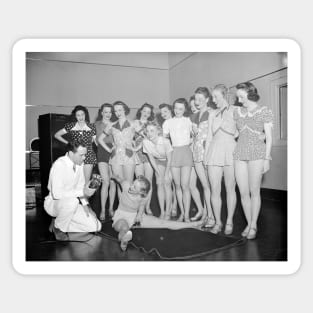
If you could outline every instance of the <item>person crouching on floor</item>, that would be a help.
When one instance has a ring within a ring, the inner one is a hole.
[[[92,196],[96,189],[88,188],[88,183],[85,185],[85,178],[83,168],[87,152],[85,144],[82,141],[77,140],[67,143],[67,148],[68,152],[63,156],[58,158],[53,164],[50,171],[48,186],[49,194],[45,199],[44,204],[44,208],[48,214],[54,218],[50,227],[50,231],[53,230],[56,236],[60,231],[64,233],[77,232],[95,232],[101,230],[101,223],[97,218],[95,214],[90,207],[87,198]]]
[[[122,193],[120,198],[119,205],[113,216],[113,227],[118,233],[118,239],[120,242],[120,246],[123,251],[125,251],[129,242],[132,238],[132,231],[130,230],[136,223],[142,228],[160,228],[177,229],[199,227],[202,223],[201,221],[185,223],[185,222],[165,220],[149,215],[144,214],[145,207],[151,187],[149,180],[140,174],[132,184],[125,180],[123,180],[116,176],[111,177],[115,180],[122,186]]]

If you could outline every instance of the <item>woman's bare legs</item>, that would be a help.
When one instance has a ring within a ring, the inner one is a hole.
[[[102,181],[101,190],[101,205],[100,220],[103,221],[105,220],[105,212],[106,204],[108,196],[108,190],[110,182],[110,177],[109,167],[108,163],[103,162],[99,162],[98,164],[98,168],[101,176]]]
[[[150,163],[151,162],[147,162],[143,164],[144,166],[144,175],[149,181],[151,186],[151,190],[148,196],[148,199],[145,210],[146,210],[147,214],[152,214],[151,208],[150,207],[152,195],[152,185],[153,173],[153,169]]]
[[[161,181],[157,183],[157,193],[158,199],[160,210],[160,216],[158,216],[162,219],[164,219],[165,215],[165,186],[163,181]]]
[[[83,168],[85,179],[86,185],[90,180],[93,168],[93,164],[84,164]]]
[[[184,217],[184,211],[183,200],[181,184],[181,172],[179,167],[171,167],[172,177],[173,175],[173,180],[175,184],[175,188],[178,205],[180,209],[180,215],[179,220],[181,220],[182,221]]]
[[[110,179],[109,188],[109,216],[113,218],[114,212],[113,208],[116,195],[116,182],[114,180]],[[112,168],[113,167],[109,166],[110,178],[112,175]]]
[[[231,234],[233,229],[233,216],[235,211],[237,199],[236,196],[235,187],[236,185],[234,167],[232,166],[224,166],[224,179],[226,191],[227,199],[227,219],[225,229],[225,233],[227,234]]]
[[[165,178],[166,167],[161,165],[158,165],[158,168],[160,172],[160,176],[162,177],[158,177],[157,181],[160,182],[163,187],[161,189],[163,193],[163,200],[165,194],[165,211],[164,218],[168,220],[169,220],[171,216],[172,204],[172,199],[173,195],[172,188],[173,183],[171,175],[169,172],[170,178],[171,179],[166,181],[164,178]],[[174,195],[175,200],[176,199],[176,195]]]
[[[172,186],[171,182],[165,182],[164,186],[165,192],[165,205],[166,203],[165,212],[165,219],[169,220],[171,216],[172,202]]]
[[[223,172],[223,167],[217,166],[213,166],[209,165],[208,168],[208,174],[210,182],[211,190],[211,199],[215,217],[216,225],[222,225],[221,216],[221,209],[222,205],[221,194],[221,187]]]
[[[118,177],[122,180],[123,180],[127,179],[124,177],[123,165],[116,164],[112,164],[112,171],[113,175]],[[120,200],[121,193],[121,189],[119,185],[118,190],[118,197]]]
[[[140,227],[143,228],[166,228],[174,230],[182,229],[187,228],[197,228],[202,225],[201,221],[188,222],[176,221],[167,220],[158,218],[153,216],[143,215]]]
[[[160,218],[165,218],[165,204],[166,206],[166,212],[167,214],[169,209],[170,211],[170,205],[168,208],[168,201],[171,202],[171,198],[172,196],[170,193],[170,199],[168,199],[168,196],[167,191],[165,187],[164,177],[165,175],[165,167],[160,165],[158,165],[158,169],[160,173],[160,176],[157,176],[157,191],[158,199],[160,210]]]
[[[125,251],[127,247],[128,241],[131,240],[131,232],[129,232],[130,229],[128,224],[126,220],[120,219],[122,220],[118,220],[114,225],[114,229],[118,232],[118,239],[121,243],[120,244],[122,250]]]
[[[263,173],[263,165],[264,161],[262,160],[257,160],[253,161],[249,161],[248,165],[249,173],[249,188],[251,196],[251,229],[257,229],[257,222],[260,211],[261,205],[261,199],[260,192],[261,184]]]
[[[184,212],[184,218],[186,222],[190,222],[189,211],[190,213],[190,203],[191,199],[190,186],[190,182],[191,166],[183,166],[185,167],[181,167],[181,186],[183,195],[182,196],[183,200]]]
[[[143,175],[144,177],[144,164],[142,163],[138,164],[136,164],[135,169],[135,176],[138,177],[139,175]]]
[[[251,225],[251,201],[250,197],[249,178],[248,162],[247,161],[236,160],[234,161],[235,175],[236,179],[239,189],[241,197],[241,201],[244,213],[247,221],[247,225],[245,229],[242,233],[243,236],[247,236],[249,232]]]
[[[135,168],[135,164],[125,164],[122,166],[123,170],[123,176],[125,179],[126,180],[130,183],[132,183],[134,179]]]
[[[177,214],[177,203],[176,190],[174,181],[173,180],[171,186],[172,190],[172,194],[173,198],[172,199],[171,210],[171,214],[172,216],[176,216]]]
[[[203,162],[196,162],[195,165],[195,169],[198,177],[200,181],[203,188],[205,203],[206,205],[207,215],[209,219],[210,220],[214,221],[214,216],[211,205],[211,194],[209,182],[206,172],[206,170],[203,164]]]
[[[203,214],[204,210],[204,208],[202,204],[199,191],[196,184],[197,184],[197,175],[193,166],[191,170],[190,181],[190,189],[191,195],[197,207],[198,212],[197,213],[193,218],[191,218],[192,221],[195,220],[199,219]]]

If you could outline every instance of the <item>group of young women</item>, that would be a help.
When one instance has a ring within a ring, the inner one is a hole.
[[[204,227],[209,227],[211,232],[217,234],[223,230],[227,236],[233,233],[233,217],[236,205],[235,187],[237,182],[240,191],[242,207],[248,224],[241,234],[248,239],[255,239],[257,232],[257,222],[261,206],[260,187],[263,174],[269,170],[271,157],[273,114],[267,107],[258,105],[259,95],[257,89],[251,82],[237,84],[237,98],[241,106],[234,106],[228,102],[229,95],[227,87],[221,84],[215,86],[211,94],[207,87],[198,87],[189,101],[183,98],[176,99],[172,105],[162,103],[159,108],[162,121],[156,121],[153,106],[147,103],[143,104],[136,114],[136,118],[133,122],[127,118],[130,108],[123,101],[115,101],[113,105],[106,103],[101,106],[95,123],[90,123],[88,111],[84,106],[76,106],[72,112],[73,122],[67,124],[55,134],[56,139],[66,143],[63,134],[70,133],[72,138],[84,140],[88,151],[85,161],[84,170],[86,183],[90,180],[93,167],[97,163],[102,178],[100,219],[105,220],[105,209],[109,192],[109,216],[113,215],[113,206],[117,187],[111,178],[112,174],[132,183],[134,176],[144,175],[151,183],[154,172],[156,179],[158,200],[161,214],[160,218],[167,220],[177,213],[177,205],[181,214],[177,220],[186,222],[201,219]],[[227,197],[227,219],[224,228],[221,219],[221,187],[223,175]],[[191,196],[197,207],[197,214],[190,217]],[[146,207],[146,214],[152,214],[150,206],[151,192]],[[197,178],[202,185],[203,203],[197,185]],[[97,145],[97,153],[93,149],[92,142]]]

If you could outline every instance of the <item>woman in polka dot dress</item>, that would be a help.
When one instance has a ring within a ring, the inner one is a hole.
[[[270,168],[272,140],[273,114],[267,107],[258,105],[259,96],[256,87],[250,82],[237,84],[237,96],[240,103],[242,103],[243,107],[239,107],[234,112],[234,118],[239,132],[239,136],[237,144],[233,154],[234,158],[235,172],[236,179],[240,192],[243,209],[248,223],[241,235],[249,239],[255,239],[257,232],[257,222],[261,206],[260,190],[262,177]],[[264,131],[266,144],[262,135]]]
[[[60,141],[66,144],[69,142],[62,136],[69,133],[71,142],[73,140],[79,140],[83,141],[87,148],[87,153],[86,158],[84,162],[84,171],[85,181],[89,182],[91,175],[93,167],[97,162],[95,153],[92,148],[92,143],[96,137],[96,130],[94,124],[89,122],[89,114],[87,108],[83,106],[77,105],[73,110],[71,114],[71,118],[72,122],[65,124],[65,126],[55,134],[55,138]]]

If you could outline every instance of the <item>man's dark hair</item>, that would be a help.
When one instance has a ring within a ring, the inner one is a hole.
[[[67,145],[67,152],[72,151],[73,153],[77,152],[78,147],[83,147],[87,148],[86,147],[85,143],[81,140],[72,140],[74,141],[69,141]]]

